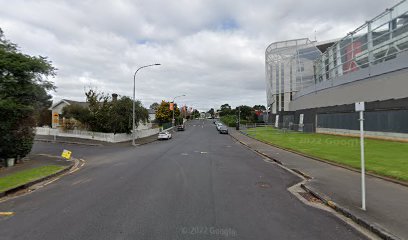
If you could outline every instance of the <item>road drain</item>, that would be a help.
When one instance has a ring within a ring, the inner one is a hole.
[[[299,196],[300,195],[308,201],[311,202],[317,203],[321,203],[321,200],[315,197],[311,194],[307,192],[298,192]]]
[[[257,182],[255,185],[261,188],[271,188],[271,184],[270,184],[266,182]]]

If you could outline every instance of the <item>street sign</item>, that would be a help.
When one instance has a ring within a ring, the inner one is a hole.
[[[72,152],[68,150],[64,149],[61,155],[62,157],[68,160],[72,157],[71,156]]]
[[[363,102],[356,102],[355,105],[355,111],[358,112],[365,111],[365,103]]]
[[[360,130],[360,140],[361,160],[361,185],[362,205],[362,209],[366,211],[366,197],[365,176],[365,160],[364,139],[364,116],[365,106],[364,102],[356,102],[355,104],[355,108],[356,112],[359,112]]]
[[[54,124],[58,124],[59,122],[59,114],[55,112],[54,112],[52,116],[53,122]]]

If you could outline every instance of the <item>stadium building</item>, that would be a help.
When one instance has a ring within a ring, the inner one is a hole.
[[[267,103],[270,113],[268,121],[275,123],[278,127],[304,131],[354,135],[359,128],[358,114],[354,110],[354,102],[365,102],[366,107],[365,118],[365,127],[367,134],[374,137],[400,139],[408,139],[408,2],[404,0],[375,17],[340,39],[326,42],[314,42],[307,39],[299,39],[272,43],[266,49],[265,60]]]

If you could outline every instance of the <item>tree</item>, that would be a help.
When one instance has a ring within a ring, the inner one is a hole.
[[[240,110],[240,116],[241,120],[252,121],[253,121],[253,109],[251,107],[244,105],[240,105],[242,106],[236,107],[236,108],[237,115]]]
[[[163,100],[159,106],[156,112],[156,118],[160,125],[161,125],[164,123],[172,122],[173,115],[173,111],[171,110],[170,109],[170,102],[167,102]],[[180,111],[176,104],[174,106],[174,112],[175,118],[179,116],[180,115]]]
[[[266,109],[264,105],[256,105],[252,108],[255,110],[258,110],[265,111]]]
[[[47,58],[40,56],[30,56],[22,53],[18,50],[17,46],[5,38],[2,30],[0,28],[0,132],[0,158],[21,158],[27,155],[31,150],[34,137],[34,133],[33,129],[36,124],[35,113],[40,112],[41,108],[48,104],[48,100],[52,97],[48,95],[47,91],[55,89],[53,83],[47,79],[50,76],[54,76],[56,70]]]
[[[159,103],[155,102],[151,104],[149,108],[152,109],[157,110],[160,105]]]
[[[126,96],[121,98],[115,102],[112,102],[112,107],[110,113],[111,117],[110,120],[111,132],[116,133],[130,133],[132,128],[133,122],[133,109],[132,111],[133,104],[133,100]],[[139,100],[135,102],[135,125],[136,129],[140,122],[146,123],[149,117],[148,114],[148,110],[142,106],[141,102]]]
[[[131,133],[133,122],[133,100],[128,97],[124,96],[114,101],[112,100],[111,95],[103,93],[97,92],[91,89],[85,93],[89,107],[84,107],[80,105],[73,104],[63,108],[63,117],[70,119],[76,119],[86,126],[89,130],[97,132],[115,133]],[[140,101],[135,101],[135,125],[136,129],[140,122],[146,122],[148,119],[148,111],[142,105]]]
[[[215,118],[214,117],[215,112],[213,108],[212,108],[208,111],[206,112],[211,115],[211,118]]]
[[[231,107],[230,105],[226,103],[226,104],[221,105],[220,109],[221,113],[220,111],[220,116],[224,116],[232,114],[231,113]]]
[[[193,113],[193,118],[196,119],[194,118],[199,118],[200,116],[200,112],[196,109],[194,109],[192,115]]]

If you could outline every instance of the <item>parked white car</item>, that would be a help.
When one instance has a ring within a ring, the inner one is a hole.
[[[172,138],[172,136],[170,132],[166,131],[162,132],[161,131],[158,135],[158,140],[165,139],[167,140]]]

